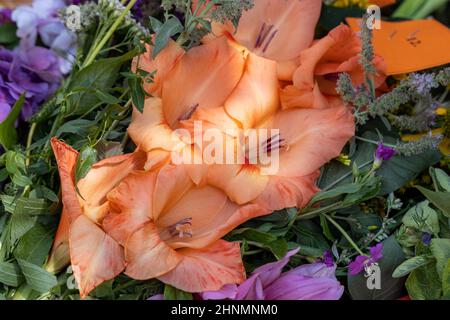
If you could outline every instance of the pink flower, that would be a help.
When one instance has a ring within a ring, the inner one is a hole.
[[[239,300],[338,300],[343,294],[344,288],[337,280],[335,276],[336,264],[329,267],[324,263],[305,264],[289,271],[282,273],[283,269],[291,257],[297,253],[298,249],[290,251],[284,258],[276,262],[264,265],[254,271],[251,277],[239,286],[232,284],[224,286],[221,290],[212,292],[205,292],[201,294],[201,298],[205,300],[220,300],[224,299]]]
[[[357,256],[355,260],[348,265],[349,269],[349,274],[352,275],[356,275],[363,271],[366,268],[364,267],[373,264],[378,261],[383,257],[382,253],[383,245],[382,243],[379,243],[375,246],[370,248],[370,256],[363,255]]]

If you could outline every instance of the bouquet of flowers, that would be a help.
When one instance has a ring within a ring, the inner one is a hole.
[[[450,98],[450,56],[449,1],[443,0],[301,0],[72,0],[0,1],[0,299],[305,300],[372,299],[450,299]]]

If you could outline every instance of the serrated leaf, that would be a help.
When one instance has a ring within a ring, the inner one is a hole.
[[[433,260],[431,256],[427,255],[420,255],[422,256],[417,256],[409,259],[405,261],[400,265],[396,268],[392,276],[395,278],[400,278],[405,276],[414,270],[418,268],[428,264],[429,263]]]
[[[18,264],[11,262],[0,262],[0,282],[7,285],[12,287],[16,287],[20,285],[24,278],[23,277],[21,270],[18,265]]]
[[[100,91],[105,91],[111,88],[118,78],[120,69],[125,62],[131,60],[134,56],[138,54],[138,50],[136,49],[121,56],[112,58],[100,59],[91,64],[74,75],[67,89],[67,92],[77,91],[77,88],[87,88],[69,96],[68,101],[69,110],[68,111],[69,114],[79,115],[83,114],[100,102],[100,100],[95,92]]]
[[[24,276],[25,280],[30,287],[34,290],[40,293],[48,292],[52,288],[57,285],[57,278],[52,274],[48,272],[42,268],[36,265],[26,261],[22,259],[16,259]]]
[[[25,260],[29,262],[37,265],[41,265],[44,263],[52,244],[53,238],[53,230],[45,228],[39,224],[37,224],[25,234],[20,239],[14,252],[14,257]]]

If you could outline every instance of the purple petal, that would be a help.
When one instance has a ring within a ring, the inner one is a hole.
[[[315,263],[311,264],[305,264],[298,267],[289,271],[282,275],[289,274],[293,274],[312,277],[323,277],[334,278],[335,276],[336,265],[332,264],[334,265],[332,267],[328,267],[326,264],[322,263]]]
[[[260,279],[263,287],[269,286],[268,285],[280,276],[283,269],[289,261],[290,257],[294,256],[299,250],[298,248],[288,252],[285,257],[284,257],[278,261],[272,263],[266,264],[254,270],[253,275],[258,274]]]
[[[235,300],[238,292],[238,288],[237,285],[233,284],[227,284],[217,291],[210,291],[201,293],[200,295],[203,300],[224,300],[226,299]]]
[[[156,295],[155,295],[147,299],[148,300],[164,300],[164,295],[162,294],[158,294]]]
[[[363,271],[364,269],[365,264],[369,261],[369,257],[359,255],[361,256],[356,257],[356,259],[348,265],[350,275],[356,275]]]
[[[265,290],[266,298],[268,300],[337,300],[342,296],[344,288],[336,279],[326,278],[315,278],[292,274],[290,275],[284,275],[277,280]]]
[[[379,243],[375,246],[370,248],[371,260],[373,262],[380,261],[378,260],[382,259],[383,255],[382,256],[383,244],[381,243]]]
[[[265,297],[264,294],[263,286],[258,274],[254,275],[248,279],[238,287],[238,291],[235,299],[238,300],[264,300]]]

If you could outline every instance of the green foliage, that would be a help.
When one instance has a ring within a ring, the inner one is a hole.
[[[11,111],[6,118],[0,124],[0,144],[7,150],[12,148],[16,144],[17,140],[17,134],[15,126],[15,123],[20,114],[20,112],[24,104],[25,100],[25,94],[22,94],[16,102],[13,107]]]
[[[166,284],[164,290],[164,300],[193,300],[193,297],[191,293],[188,293],[176,288]]]

